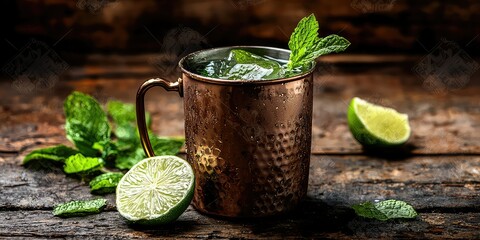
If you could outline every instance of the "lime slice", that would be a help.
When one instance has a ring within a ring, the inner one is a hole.
[[[411,131],[408,120],[408,115],[399,113],[395,109],[379,106],[356,97],[351,100],[348,111],[348,121],[349,127],[353,135],[358,142],[367,147],[371,146],[375,147],[396,146],[403,144],[408,140]]]
[[[134,223],[149,225],[165,224],[176,220],[186,209],[189,205],[193,197],[194,185],[195,180],[193,171],[190,165],[184,160],[175,156],[158,156],[145,159],[136,164],[123,176],[118,185],[116,191],[116,203],[118,212],[128,220]]]

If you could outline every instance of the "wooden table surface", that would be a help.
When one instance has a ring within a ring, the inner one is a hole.
[[[63,100],[71,91],[76,90],[92,94],[102,102],[112,99],[133,102],[137,87],[146,79],[159,74],[155,69],[147,64],[149,55],[126,57],[92,56],[86,59],[87,65],[79,67],[71,66],[52,89],[22,94],[11,88],[11,79],[0,80],[0,237],[68,238],[72,237],[127,238],[359,238],[480,238],[480,73],[474,74],[465,87],[457,90],[447,89],[441,93],[430,92],[419,77],[410,70],[420,58],[403,56],[337,56],[326,58],[315,78],[312,150],[308,196],[295,212],[282,216],[256,220],[240,220],[234,221],[203,216],[190,207],[177,221],[169,225],[152,228],[130,228],[115,209],[114,195],[108,195],[109,202],[106,211],[97,215],[65,219],[54,217],[51,212],[56,204],[71,200],[93,198],[86,183],[65,176],[62,172],[28,169],[20,165],[24,156],[36,148],[69,143],[64,134]],[[351,136],[346,121],[346,109],[349,101],[354,95],[408,113],[413,132],[408,144],[398,151],[380,152],[365,152]],[[148,93],[146,107],[153,115],[153,130],[162,135],[184,135],[182,99],[175,93],[168,93],[156,88]],[[397,198],[411,203],[420,215],[414,220],[408,221],[398,220],[383,222],[365,219],[356,216],[350,206],[358,202]]]

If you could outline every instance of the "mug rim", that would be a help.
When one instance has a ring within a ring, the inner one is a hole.
[[[261,85],[283,83],[297,80],[302,79],[311,74],[312,74],[315,69],[316,65],[316,61],[313,59],[311,68],[307,71],[301,74],[286,78],[280,78],[264,80],[234,80],[215,78],[203,76],[199,74],[194,73],[188,70],[184,67],[184,63],[186,59],[201,52],[211,50],[233,49],[238,48],[251,48],[266,49],[284,52],[291,53],[291,51],[287,49],[278,48],[274,47],[262,46],[253,45],[255,46],[241,45],[235,45],[237,46],[220,47],[204,49],[197,51],[191,53],[185,56],[180,60],[178,64],[181,69],[183,74],[185,74],[191,78],[199,81],[217,84],[226,85]]]

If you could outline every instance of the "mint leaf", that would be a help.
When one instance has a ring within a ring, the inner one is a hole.
[[[79,92],[74,92],[68,96],[64,104],[64,108],[66,119],[66,124],[65,126],[67,138],[75,144],[75,145],[84,155],[93,157],[98,155],[98,150],[93,148],[93,143],[109,140],[110,136],[110,126],[109,126],[106,114],[96,100],[90,96]]]
[[[299,67],[308,67],[310,63],[320,56],[334,52],[338,53],[345,50],[350,44],[350,42],[344,38],[336,35],[331,35],[322,39],[318,35],[319,26],[318,22],[313,14],[302,19],[298,24],[291,36],[288,45],[291,51],[290,57],[287,66],[287,71]]]
[[[355,210],[355,211],[357,215],[368,218],[375,218],[375,219],[383,221],[388,220],[388,217],[376,208],[374,203],[369,202],[365,202],[360,204],[358,204],[351,207]]]
[[[117,186],[119,181],[120,181],[124,174],[119,172],[111,172],[109,173],[105,173],[98,176],[91,180],[89,184],[91,189],[91,192],[95,194],[104,194],[111,193],[115,192]]]
[[[71,156],[65,160],[64,171],[65,173],[70,174],[87,174],[95,171],[98,170],[103,167],[103,160],[99,158],[93,157],[86,157],[79,153],[75,155]]]
[[[114,161],[118,154],[118,150],[117,145],[113,142],[109,140],[107,141],[97,142],[93,144],[93,149],[97,149],[101,154],[101,158],[110,166],[112,166]]]
[[[106,199],[95,199],[97,200],[77,201],[72,201],[65,203],[57,205],[53,210],[53,215],[61,217],[69,217],[82,216],[100,213],[106,205],[107,201]]]
[[[375,207],[384,214],[390,219],[395,218],[414,218],[418,215],[417,214],[413,207],[407,203],[402,201],[394,200],[387,200],[375,204]]]
[[[121,152],[117,157],[115,161],[115,167],[122,170],[126,170],[131,168],[132,167],[137,163],[143,159],[146,158],[143,148],[141,146],[130,150]]]
[[[115,136],[119,139],[129,139],[138,138],[137,134],[136,123],[136,115],[135,106],[132,104],[125,103],[118,101],[109,101],[107,104],[107,112],[112,118],[114,125],[114,130]],[[149,113],[145,113],[146,117],[147,126],[150,127],[151,123],[151,118]]]
[[[152,147],[157,155],[176,155],[184,144],[185,140],[185,138],[181,137],[159,137],[152,135],[150,135],[150,139],[152,146]]]
[[[318,56],[313,58],[315,59],[319,56],[328,54],[333,53],[337,53],[342,52],[347,49],[350,44],[350,42],[346,39],[340,36],[333,34],[332,34],[320,40],[317,45],[316,48],[317,49],[313,55],[314,55]]]
[[[136,145],[129,145],[125,142],[119,141],[117,144],[119,149],[126,146],[136,146],[133,148],[128,148],[125,150],[119,152],[117,157],[115,161],[115,167],[122,170],[129,169],[137,163],[146,157],[143,149],[139,141]],[[149,136],[151,143],[155,153],[159,156],[164,155],[176,155],[184,144],[185,140],[184,138],[168,137],[158,137],[151,133],[150,132]]]
[[[109,101],[107,104],[107,110],[109,114],[117,124],[124,124],[128,123],[135,122],[136,118],[135,106],[132,104],[125,103],[120,101]]]
[[[294,31],[291,35],[288,45],[291,52],[288,64],[287,65],[287,69],[292,69],[301,64],[302,59],[304,59],[306,55],[312,52],[320,40],[318,36],[319,25],[313,13],[310,16],[302,18],[298,24]]]
[[[66,158],[77,153],[78,153],[78,151],[74,149],[67,147],[63,145],[57,145],[57,146],[35,150],[26,155],[23,161],[23,165],[27,165],[35,161],[35,162],[39,162],[42,164],[47,161],[52,162],[58,164],[63,164]]]
[[[394,200],[388,200],[375,203],[367,202],[359,204],[352,206],[355,211],[357,215],[368,218],[373,218],[381,221],[385,221],[390,219],[403,218],[416,218],[417,214],[413,207],[407,203],[402,201]]]

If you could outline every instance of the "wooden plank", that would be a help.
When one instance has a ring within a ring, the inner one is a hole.
[[[339,153],[358,154],[364,153],[361,146],[351,137],[346,121],[346,110],[350,99],[356,95],[376,103],[392,107],[409,114],[412,128],[412,136],[405,148],[401,150],[401,155],[420,154],[480,154],[480,135],[476,134],[480,129],[480,101],[477,94],[480,90],[480,74],[474,75],[467,87],[441,95],[435,94],[422,87],[422,80],[393,63],[380,69],[368,70],[358,73],[356,69],[340,65],[327,66],[325,72],[319,71],[315,80],[312,152],[316,154],[335,154]],[[85,78],[73,81],[62,81],[50,90],[24,95],[20,95],[11,88],[8,81],[0,82],[0,119],[3,123],[0,127],[0,152],[24,153],[39,145],[51,145],[57,143],[66,143],[62,128],[63,120],[63,100],[71,91],[76,90],[91,94],[104,103],[108,100],[115,99],[133,102],[137,88],[145,79],[125,77],[120,79],[102,78],[97,79]],[[183,101],[176,93],[155,89],[148,94],[146,102],[147,108],[153,115],[153,130],[162,135],[184,135],[183,118]],[[364,66],[359,69],[369,69]]]
[[[443,239],[447,238],[470,239],[480,237],[480,213],[422,213],[413,221],[395,221],[383,222],[368,220],[356,216],[350,211],[329,208],[324,206],[312,206],[304,211],[295,213],[288,216],[257,220],[253,219],[230,221],[203,216],[190,208],[175,222],[169,225],[146,228],[131,226],[127,225],[124,219],[116,212],[109,211],[96,215],[78,218],[63,219],[52,216],[51,211],[0,211],[0,238],[10,237],[19,238],[33,237],[38,238],[93,238],[136,239],[140,238],[157,239],[232,239],[296,239],[301,238],[316,239],[323,238],[346,239],[356,238],[360,239],[423,238]]]
[[[416,209],[423,210],[456,211],[455,209],[478,212],[480,204],[480,163],[480,157],[473,156],[457,157],[416,157],[403,160],[392,161],[374,157],[356,156],[312,156],[310,168],[308,201],[318,204],[326,204],[330,206],[348,208],[352,205],[360,202],[367,201],[390,199],[398,199],[410,202]],[[19,165],[21,157],[0,157],[0,209],[50,209],[58,203],[78,199],[90,199],[95,196],[90,194],[88,186],[76,179],[66,177],[60,170],[55,171],[32,169],[26,169]],[[114,209],[113,196],[109,195],[110,203],[109,208]]]
[[[346,113],[350,99],[355,96],[360,97],[374,103],[394,108],[409,115],[412,135],[402,154],[441,154],[464,153],[479,153],[479,147],[480,137],[474,133],[480,129],[480,110],[479,106],[480,100],[475,96],[475,92],[480,90],[478,74],[472,77],[471,82],[468,86],[462,89],[441,95],[433,93],[422,87],[422,79],[394,68],[391,73],[386,72],[376,73],[371,72],[363,73],[358,73],[353,76],[334,72],[319,76],[316,80],[317,92],[314,96],[313,141],[313,153],[333,153],[337,152],[362,153],[361,146],[354,141],[350,134],[346,120]]]

